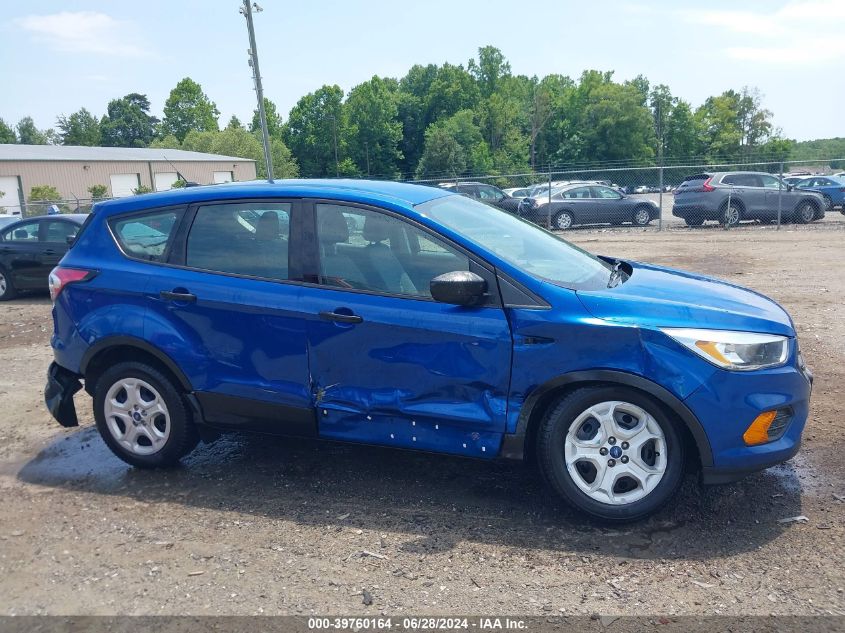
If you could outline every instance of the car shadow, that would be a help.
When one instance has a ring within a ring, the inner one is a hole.
[[[706,559],[753,551],[778,536],[787,526],[777,520],[801,514],[801,487],[793,465],[784,465],[724,487],[700,487],[690,475],[673,501],[651,518],[633,524],[602,525],[591,522],[546,490],[531,466],[510,462],[491,462],[365,446],[251,435],[227,435],[210,445],[202,444],[175,469],[149,471],[128,467],[108,450],[93,426],[73,430],[50,443],[16,473],[20,481],[41,486],[127,498],[148,503],[164,502],[291,521],[305,525],[333,525],[402,533],[412,537],[401,547],[404,552],[422,554],[452,550],[461,540],[581,554],[597,553],[621,557],[656,559]]]

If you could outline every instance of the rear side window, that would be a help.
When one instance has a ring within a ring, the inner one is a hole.
[[[291,203],[284,202],[221,204],[203,206],[198,209],[188,236],[186,258],[186,266],[211,271],[277,280],[289,280],[289,246]]]
[[[39,239],[39,223],[35,221],[16,225],[8,229],[3,235],[3,240],[13,242],[37,242]]]
[[[112,224],[112,230],[123,251],[129,256],[148,261],[162,262],[166,259],[168,247],[182,214],[182,210],[169,210],[167,211],[157,211],[115,220]]]
[[[722,184],[729,185],[749,187],[761,187],[762,183],[756,174],[746,174],[738,173],[736,174],[729,174],[724,176],[721,181]]]
[[[45,241],[50,242],[55,242],[66,243],[68,238],[77,236],[80,226],[67,221],[52,221],[47,223],[46,230],[46,236]]]

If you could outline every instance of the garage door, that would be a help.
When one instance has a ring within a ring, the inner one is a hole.
[[[233,182],[233,173],[230,171],[214,171],[213,174],[213,182],[216,184],[228,182]]]
[[[110,175],[111,192],[113,197],[125,197],[134,195],[134,189],[138,188],[140,183],[139,174],[135,173],[133,174],[114,174]]]
[[[16,176],[0,176],[0,213],[20,215],[21,213],[19,189],[19,178]]]
[[[177,172],[163,172],[161,173],[154,173],[154,179],[155,191],[166,191],[172,189],[172,184],[178,180]]]

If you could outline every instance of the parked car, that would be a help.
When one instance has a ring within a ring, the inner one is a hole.
[[[641,185],[633,187],[633,188],[630,192],[634,194],[642,194],[649,193],[649,187],[646,185]]]
[[[794,186],[801,181],[807,178],[807,176],[801,175],[788,175],[783,177],[783,182],[789,185]]]
[[[572,184],[552,190],[551,205],[547,195],[524,199],[517,210],[519,215],[544,226],[550,225],[553,229],[566,230],[578,225],[593,224],[622,224],[628,222],[641,226],[648,225],[651,221],[659,216],[659,209],[653,201],[633,198],[623,194],[613,188],[601,185]]]
[[[460,182],[456,183],[446,183],[439,185],[443,189],[458,193],[511,212],[516,212],[519,204],[519,199],[509,196],[502,190],[497,187],[485,183],[475,182]]]
[[[841,207],[845,213],[845,177],[831,176],[811,176],[801,180],[794,185],[800,189],[815,191],[821,194],[824,200],[826,210],[835,207]]]
[[[700,226],[704,221],[713,220],[729,225],[735,225],[744,220],[776,221],[778,217],[778,199],[781,205],[781,216],[783,220],[805,223],[824,217],[825,203],[821,195],[815,192],[797,189],[783,182],[776,176],[763,172],[713,172],[692,175],[685,178],[674,194],[673,215],[684,219],[688,226]]]
[[[776,302],[731,283],[636,262],[592,255],[511,214],[445,190],[390,181],[293,181],[187,188],[100,203],[49,280],[55,328],[44,402],[62,426],[78,425],[72,395],[82,387],[93,397],[94,419],[104,441],[118,457],[140,469],[172,465],[203,440],[212,442],[220,431],[250,430],[423,450],[484,459],[533,457],[553,490],[584,513],[607,520],[633,520],[653,512],[673,497],[688,466],[700,469],[705,483],[726,482],[789,459],[798,449],[808,411],[812,376],[803,363],[792,319]],[[154,225],[167,240],[135,240]],[[259,214],[254,233],[238,221],[246,214]],[[362,232],[350,235],[348,216],[363,218]]]
[[[48,276],[69,248],[68,240],[76,235],[88,215],[82,214],[67,214],[35,217],[21,220],[19,216],[15,216],[16,221],[9,224],[0,230],[0,301],[14,298],[20,291],[37,290],[47,291],[48,287]]]
[[[528,196],[530,191],[531,187],[525,187],[521,188],[506,188],[502,190],[507,195],[514,198],[523,198]]]

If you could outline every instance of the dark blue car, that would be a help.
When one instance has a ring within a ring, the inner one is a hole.
[[[82,385],[93,398],[94,414],[102,438],[121,459],[140,468],[172,465],[202,441],[212,441],[223,430],[250,430],[424,450],[468,457],[534,459],[553,490],[589,515],[612,520],[631,520],[655,511],[675,493],[687,466],[701,471],[705,483],[725,482],[788,459],[797,452],[808,411],[812,377],[802,361],[791,318],[777,303],[750,290],[700,276],[635,262],[596,257],[521,219],[461,195],[429,187],[384,182],[300,180],[189,188],[99,203],[50,281],[54,307],[53,354],[45,397],[52,414],[64,427],[78,424],[72,396]]]
[[[845,214],[845,177],[841,176],[809,176],[797,182],[794,186],[800,189],[807,189],[822,194],[827,209],[831,209],[834,207],[840,207]]]

